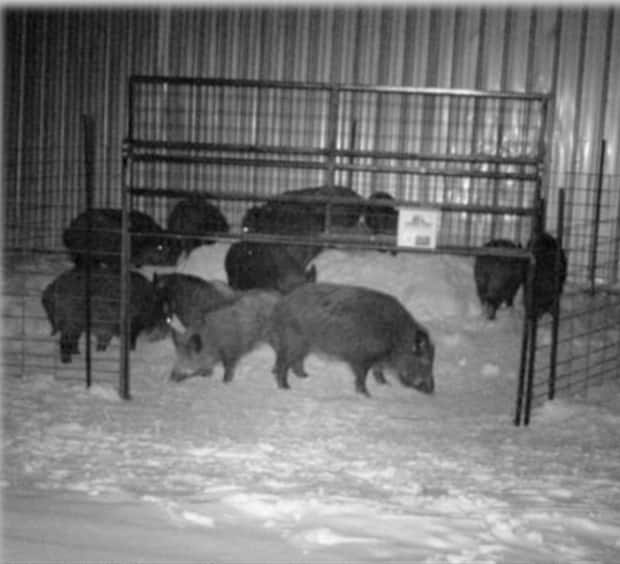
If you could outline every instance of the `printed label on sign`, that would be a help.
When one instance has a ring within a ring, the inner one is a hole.
[[[403,246],[432,249],[436,248],[441,215],[441,210],[420,208],[399,208],[399,216],[397,242],[399,246]]]

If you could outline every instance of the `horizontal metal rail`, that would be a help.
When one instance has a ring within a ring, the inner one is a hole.
[[[137,153],[132,155],[133,160],[139,162],[164,162],[178,164],[210,164],[244,166],[254,166],[280,168],[319,169],[329,169],[330,162],[318,162],[295,160],[274,160],[236,157],[232,157],[164,155],[156,153]],[[474,178],[507,179],[530,181],[535,181],[539,173],[485,171],[432,169],[427,167],[407,167],[334,163],[333,168],[337,170],[346,170],[362,172],[392,173],[409,174],[423,176],[463,177]]]
[[[297,196],[293,197],[286,195],[262,195],[232,192],[209,191],[207,196],[213,199],[259,202],[277,201],[291,203],[314,203],[327,205],[348,204],[359,206],[385,207],[385,203],[346,197],[337,197],[329,198],[313,196]],[[462,212],[486,214],[525,216],[533,216],[536,212],[535,208],[512,206],[498,206],[467,204],[441,203],[427,202],[420,200],[406,200],[394,199],[389,201],[393,207],[435,209],[445,212]],[[129,187],[131,195],[157,197],[182,197],[194,195],[196,192],[179,189],[164,189],[141,187]]]
[[[181,76],[134,75],[130,76],[130,84],[164,84],[194,86],[218,86],[268,88],[332,91],[348,91],[393,94],[411,94],[456,97],[488,98],[499,99],[532,100],[546,101],[551,96],[547,93],[530,93],[510,91],[490,91],[471,89],[455,89],[378,85],[372,86],[356,84],[338,83],[304,82],[265,80],[185,77]]]
[[[529,166],[536,167],[539,163],[539,159],[535,156],[529,157],[501,156],[486,154],[463,155],[455,154],[450,155],[414,152],[410,153],[390,151],[376,151],[345,149],[337,149],[305,147],[292,147],[280,145],[264,145],[221,143],[152,141],[133,137],[135,138],[125,140],[132,143],[132,151],[137,154],[146,149],[199,152],[215,152],[248,153],[270,155],[299,155],[367,159],[372,158],[377,159],[433,161],[442,162],[458,162],[490,164],[509,166]]]
[[[293,235],[281,235],[257,232],[237,232],[215,232],[203,237],[192,236],[193,239],[203,239],[212,241],[233,242],[241,240],[250,242],[302,246],[315,246],[341,248],[355,248],[404,252],[444,253],[463,256],[473,256],[484,255],[512,257],[526,260],[530,260],[530,253],[523,249],[503,249],[484,247],[440,245],[433,249],[396,245],[396,236],[380,235],[354,234],[338,232],[334,234],[319,233],[309,236]],[[161,236],[172,239],[181,239],[188,237],[168,233]]]

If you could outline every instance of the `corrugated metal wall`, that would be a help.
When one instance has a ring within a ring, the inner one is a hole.
[[[608,193],[605,220],[610,226],[608,236],[614,237],[615,219],[620,213],[620,11],[617,7],[528,9],[459,7],[431,8],[404,5],[381,8],[334,7],[206,9],[5,11],[5,165],[4,178],[9,244],[61,248],[59,228],[46,232],[45,225],[63,226],[84,206],[80,121],[81,113],[93,114],[97,127],[96,205],[119,205],[121,143],[127,127],[126,90],[128,76],[133,73],[246,78],[553,92],[552,127],[549,137],[549,220],[553,227],[557,187],[569,188],[568,222],[586,222],[593,201],[592,190],[602,138],[607,139],[605,174]]]

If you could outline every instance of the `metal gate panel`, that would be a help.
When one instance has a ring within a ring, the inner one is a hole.
[[[198,190],[221,194],[230,192],[263,196],[327,182],[326,171],[332,165],[335,183],[351,185],[364,197],[380,189],[398,198],[421,203],[526,208],[533,206],[541,154],[541,132],[544,128],[545,96],[428,89],[378,88],[305,83],[138,77],[132,80],[130,142],[141,151],[154,151],[134,173],[135,188],[152,189]],[[472,247],[493,236],[522,237],[520,222],[506,214],[505,221],[492,221],[492,214],[486,214],[471,233],[471,215],[461,229],[443,240],[447,246],[464,237]],[[168,210],[145,206],[161,222]],[[334,119],[334,147],[330,148],[330,126]],[[257,166],[250,176],[244,165]]]

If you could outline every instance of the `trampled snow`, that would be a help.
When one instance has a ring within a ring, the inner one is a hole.
[[[118,399],[115,377],[97,378],[88,390],[82,381],[62,377],[63,366],[3,379],[3,473],[4,561],[229,562],[395,562],[459,563],[482,562],[616,562],[620,551],[620,388],[614,383],[592,390],[587,398],[560,398],[535,408],[529,429],[512,426],[522,319],[520,299],[514,310],[501,309],[495,322],[484,321],[476,298],[470,257],[327,250],[315,259],[319,280],[372,287],[396,296],[431,333],[436,345],[434,397],[401,387],[392,377],[387,387],[369,380],[370,399],[355,393],[352,375],[345,364],[313,355],[305,361],[310,379],[290,378],[291,390],[278,390],[271,370],[275,354],[263,344],[242,359],[232,384],[223,384],[221,366],[209,377],[175,383],[168,380],[175,354],[170,338],[152,342],[143,336],[131,356],[131,402]],[[177,269],[209,279],[226,280],[222,263],[228,246],[222,243],[197,249]],[[94,356],[117,359],[118,346]]]

